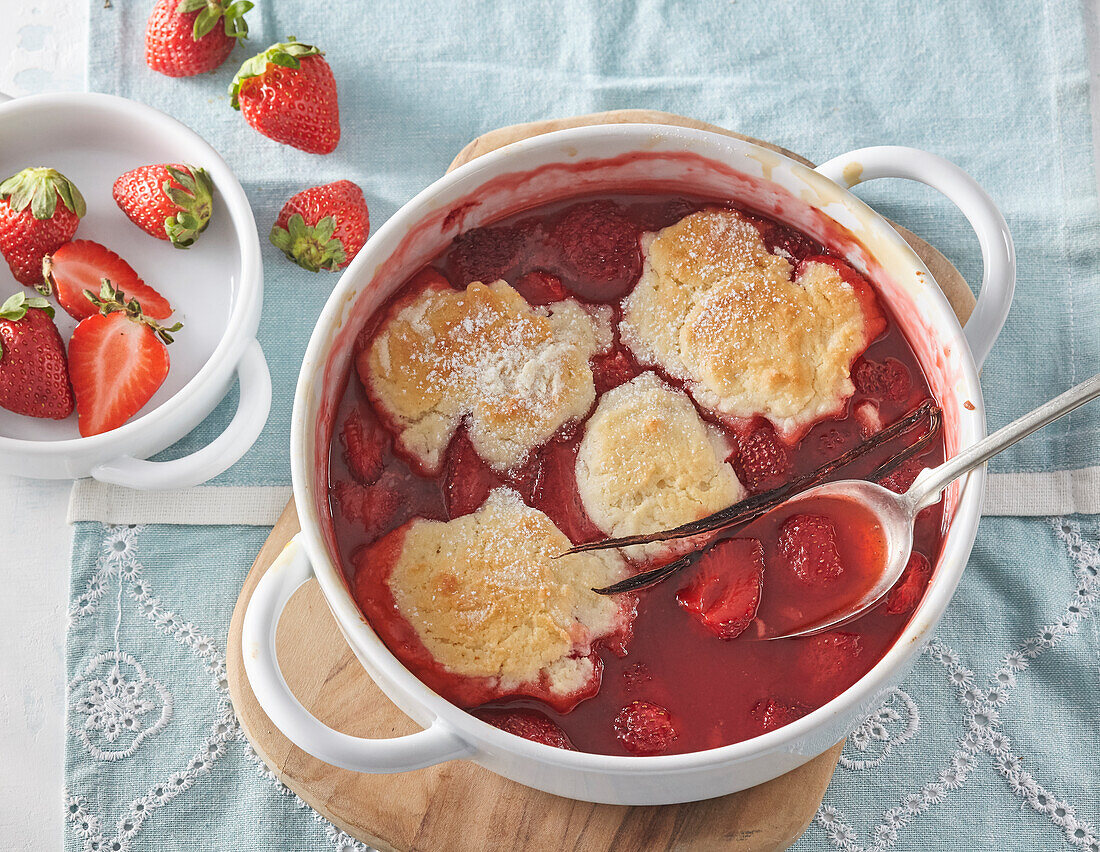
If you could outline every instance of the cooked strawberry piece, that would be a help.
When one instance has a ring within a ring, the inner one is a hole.
[[[384,454],[390,443],[389,433],[372,417],[367,419],[360,410],[353,410],[344,423],[340,437],[345,449],[344,457],[350,471],[361,484],[370,485],[377,481],[383,470]]]
[[[536,270],[526,274],[516,282],[515,289],[533,306],[547,305],[564,300],[567,295],[560,278],[542,270]]]
[[[928,559],[922,554],[913,551],[899,580],[886,597],[884,608],[886,613],[895,615],[907,613],[915,609],[924,593],[932,574],[932,568]]]
[[[626,692],[636,692],[652,682],[652,676],[647,665],[641,662],[636,662],[626,667],[623,671],[623,677]]]
[[[70,241],[45,258],[43,268],[46,278],[54,290],[60,305],[65,311],[78,320],[94,315],[98,309],[84,294],[85,289],[98,295],[104,278],[109,279],[114,287],[139,302],[144,315],[156,319],[166,319],[172,314],[172,307],[164,297],[142,280],[131,266],[117,254],[99,243],[83,239]]]
[[[514,264],[525,241],[526,235],[520,228],[502,226],[496,227],[471,229],[455,238],[448,262],[449,268],[454,274],[461,288],[474,281],[480,281],[487,284],[503,278]]]
[[[616,350],[610,353],[593,358],[591,363],[597,396],[611,389],[632,380],[643,371],[627,353],[621,350]]]
[[[926,467],[932,466],[921,461],[919,457],[907,460],[891,473],[881,479],[879,483],[885,488],[899,494],[905,493],[911,486],[921,471]]]
[[[801,660],[816,682],[822,683],[835,684],[847,679],[855,661],[862,652],[862,641],[858,635],[841,631],[835,631],[798,640],[803,646]]]
[[[448,451],[444,494],[449,516],[453,518],[469,514],[479,508],[485,501],[491,491],[502,484],[502,479],[493,472],[477,453],[463,429],[454,438]]]
[[[530,505],[546,514],[574,544],[585,543],[604,536],[588,517],[577,490],[576,469],[577,439],[567,443],[553,442],[541,451],[542,457],[539,473],[530,501]]]
[[[577,750],[560,727],[543,714],[532,709],[503,710],[483,709],[474,711],[473,715],[493,726],[510,733],[538,743],[568,750]]]
[[[578,275],[596,286],[586,286],[586,282],[573,282],[573,288],[580,296],[600,301],[610,301],[623,297],[640,274],[642,265],[639,231],[616,203],[601,200],[574,205],[568,210],[558,226],[555,233],[565,258]]]
[[[708,630],[721,639],[729,640],[738,637],[755,618],[763,585],[764,557],[762,544],[754,539],[731,539],[721,542],[708,549],[693,568],[693,574],[689,583],[678,591],[677,600],[680,605],[695,615]]]
[[[758,700],[750,710],[751,715],[759,724],[763,732],[768,732],[791,723],[808,713],[810,708],[798,702],[785,702],[772,698]]]
[[[383,476],[375,484],[363,486],[353,482],[339,481],[333,485],[333,495],[343,517],[348,521],[359,524],[366,532],[369,539],[373,540],[392,530],[405,520],[405,500],[400,489],[390,477]]]
[[[792,571],[804,582],[811,584],[827,583],[844,573],[837,547],[835,527],[830,519],[822,515],[796,514],[787,519],[780,528],[778,540],[778,549]]]
[[[635,701],[621,709],[615,719],[614,726],[617,737],[626,749],[635,755],[652,755],[666,750],[678,736],[672,722],[671,712],[657,704],[641,701]]]
[[[801,233],[769,221],[755,221],[757,227],[766,246],[772,253],[784,255],[796,265],[808,257],[819,255],[822,249],[820,245]]]
[[[779,441],[770,425],[762,425],[757,427],[746,436],[738,440],[737,445],[729,460],[743,485],[751,492],[758,493],[778,487],[786,481],[791,465],[790,454],[786,446]]]
[[[888,358],[883,361],[873,361],[862,357],[853,367],[851,375],[853,383],[859,392],[877,400],[903,402],[908,398],[912,387],[912,377],[907,367],[895,358]]]

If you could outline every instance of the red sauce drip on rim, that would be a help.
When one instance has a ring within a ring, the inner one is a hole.
[[[533,697],[489,702],[480,707],[493,711],[522,708],[536,711],[557,725],[578,750],[608,754],[632,754],[616,730],[616,718],[635,701],[665,709],[677,735],[659,753],[685,753],[736,743],[780,726],[830,701],[869,671],[898,638],[913,611],[890,613],[881,605],[859,620],[823,636],[768,642],[718,638],[676,599],[691,577],[691,569],[638,594],[637,613],[627,648],[597,647],[604,671],[599,691],[564,713]],[[881,564],[881,541],[867,512],[835,500],[815,507],[805,503],[762,519],[732,535],[762,542],[765,568],[757,618],[767,621],[836,609],[862,589]],[[816,423],[788,453],[787,478],[807,471],[860,442],[871,416],[887,425],[932,395],[915,357],[886,305],[887,327],[856,362],[868,362],[856,381],[857,389],[841,416]],[[436,476],[426,476],[395,452],[391,439],[378,449],[381,482],[401,495],[393,506],[370,498],[361,504],[369,520],[348,516],[334,497],[330,500],[342,565],[368,617],[385,618],[379,600],[365,600],[369,583],[356,584],[355,568],[360,550],[415,516],[447,520],[456,498],[447,494],[448,465]],[[629,268],[631,258],[612,257],[586,278],[555,238],[556,228],[578,198],[512,216],[490,227],[510,229],[511,237],[487,259],[489,280],[501,277],[513,284],[536,270],[559,277],[569,292],[616,306],[625,290],[615,271]],[[546,513],[576,544],[602,537],[584,512],[572,478],[573,462],[584,424],[573,426],[534,452],[520,470],[494,480],[514,487],[528,504]],[[780,542],[783,523],[796,512],[831,520],[843,573],[827,584],[808,583],[792,570]],[[341,427],[353,413],[367,423],[379,422],[357,376],[351,376],[340,404],[330,448],[330,495],[360,487],[347,462]],[[620,195],[605,198],[639,230],[656,230],[716,201],[696,198]],[[784,225],[751,214],[769,248],[786,250],[796,262],[810,256],[834,254],[808,237]],[[613,351],[593,360],[598,395],[644,371],[617,339]],[[938,505],[922,512],[916,523],[914,550],[934,564],[942,543],[942,508]],[[479,260],[461,237],[430,265],[454,286],[465,285],[458,276]],[[924,455],[890,477],[894,489],[903,489],[921,467],[937,465],[945,456],[941,438]],[[404,650],[407,665],[430,684],[441,674],[413,636]],[[835,478],[864,477],[900,444],[843,471]],[[464,483],[486,475],[475,462],[462,461]],[[736,434],[707,412],[699,412],[736,439]],[[762,421],[745,425],[746,433],[769,426]],[[358,337],[361,346],[374,330],[368,326]],[[543,292],[524,293],[534,303]],[[529,286],[544,287],[536,275]]]

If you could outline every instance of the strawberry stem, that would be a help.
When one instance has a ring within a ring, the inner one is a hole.
[[[324,216],[313,226],[307,226],[302,215],[295,212],[287,221],[287,228],[282,228],[277,224],[273,226],[269,236],[271,243],[284,252],[288,258],[309,271],[316,272],[323,268],[334,272],[346,262],[346,252],[341,240],[333,236],[337,223],[333,216]]]
[[[127,299],[125,293],[115,288],[107,277],[101,281],[101,289],[98,298],[92,291],[85,289],[83,293],[99,310],[100,315],[106,316],[115,312],[124,312],[127,318],[139,324],[148,326],[166,345],[174,341],[172,334],[184,327],[180,321],[171,326],[165,327],[155,320],[145,316],[137,299],[133,298]]]
[[[181,167],[166,164],[165,168],[171,179],[163,182],[162,191],[177,208],[175,214],[167,217],[164,222],[165,232],[175,248],[189,248],[207,227],[213,210],[213,183],[205,169],[186,164]],[[173,187],[172,181],[179,185]]]

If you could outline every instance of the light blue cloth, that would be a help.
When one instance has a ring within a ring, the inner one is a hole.
[[[784,145],[817,161],[869,144],[908,144],[943,154],[973,174],[1002,206],[1017,241],[1020,269],[1016,305],[982,380],[994,427],[1100,368],[1100,229],[1093,164],[1082,9],[1070,0],[920,4],[858,0],[802,4],[747,0],[730,3],[544,4],[397,2],[314,4],[300,0],[262,1],[249,16],[253,37],[215,74],[171,81],[144,68],[141,33],[152,0],[90,0],[90,87],[156,105],[198,130],[228,159],[248,191],[263,236],[286,197],[304,187],[346,176],[364,188],[375,228],[443,170],[465,141],[503,124],[623,107],[645,107],[687,114]],[[930,652],[883,709],[852,737],[818,820],[796,847],[801,850],[896,845],[900,848],[1087,849],[1100,825],[1098,629],[1089,609],[1097,592],[1096,518],[1065,529],[1041,518],[984,520],[974,557]],[[67,760],[72,849],[95,848],[80,832],[133,849],[312,849],[345,842],[261,775],[236,732],[217,681],[231,605],[266,529],[156,526],[134,531],[81,523],[75,536],[69,657],[71,729]],[[243,58],[288,35],[322,46],[339,82],[344,136],[335,154],[317,158],[256,135],[229,105],[225,89]],[[294,379],[313,323],[337,277],[307,273],[286,262],[264,239],[265,304],[260,336],[276,383],[271,421],[253,451],[214,484],[285,484],[290,480],[286,449]],[[981,278],[976,242],[961,216],[930,189],[892,182],[858,190],[880,210],[939,246],[973,283]],[[1004,472],[1100,465],[1100,409],[1094,406],[1013,450],[993,465]],[[166,457],[193,449],[228,420],[234,396]]]

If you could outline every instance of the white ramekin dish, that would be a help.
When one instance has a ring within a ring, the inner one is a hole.
[[[252,212],[241,185],[220,156],[208,143],[175,119],[137,102],[101,94],[51,94],[10,99],[0,95],[0,176],[5,177],[31,165],[54,167],[75,182],[87,201],[88,212],[79,225],[75,238],[99,241],[127,259],[141,276],[170,300],[184,326],[169,349],[171,367],[166,381],[138,416],[118,429],[85,439],[78,435],[75,415],[63,421],[30,418],[0,410],[0,464],[5,472],[37,478],[87,477],[137,488],[180,488],[195,485],[217,475],[239,459],[256,440],[266,421],[272,397],[268,367],[256,338],[262,304],[263,283],[259,241]],[[176,250],[167,242],[150,237],[130,222],[113,201],[111,188],[116,177],[140,165],[180,161],[207,169],[215,185],[215,204],[210,226],[190,250]],[[240,396],[237,413],[225,431],[206,446],[182,458],[158,463],[146,459],[175,443],[203,421],[228,392],[235,378],[239,378]],[[0,262],[0,298],[26,288],[14,280]],[[66,341],[76,322],[59,308],[55,319]]]
[[[355,334],[365,320],[415,269],[432,258],[456,233],[538,203],[589,193],[620,189],[666,191],[728,199],[791,224],[844,253],[848,260],[873,278],[910,340],[945,413],[946,447],[951,454],[986,434],[978,369],[1004,322],[1016,275],[1012,245],[1003,217],[976,183],[956,167],[933,155],[905,148],[869,148],[840,157],[814,170],[757,145],[709,132],[654,125],[619,125],[572,129],[532,138],[483,156],[445,176],[413,199],[375,234],[338,283],[312,335],[297,387],[291,437],[292,482],[302,529],[263,577],[249,603],[243,626],[243,657],[251,686],[268,716],[295,744],[328,763],[365,772],[399,772],[463,757],[525,785],[580,800],[631,805],[675,803],[724,795],[775,778],[828,749],[851,731],[904,675],[941,616],[956,587],[975,539],[984,488],[984,470],[975,471],[948,493],[946,511],[950,524],[929,592],[894,646],[860,681],[821,708],[780,729],[734,745],[683,755],[632,757],[571,752],[527,741],[484,723],[436,695],[398,662],[367,624],[351,596],[339,565],[328,505],[327,460],[334,413],[343,388]],[[325,727],[295,700],[278,669],[274,629],[290,594],[315,575],[342,632],[366,670],[385,693],[425,730],[407,737],[374,740],[351,737]],[[919,180],[938,188],[959,206],[979,233],[986,274],[976,309],[964,332],[924,264],[884,219],[844,188],[864,180],[890,176]]]

